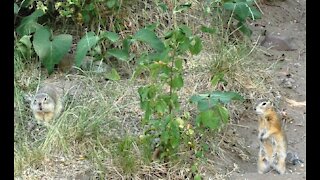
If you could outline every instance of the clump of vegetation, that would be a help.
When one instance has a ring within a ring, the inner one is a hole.
[[[253,7],[253,1],[213,1],[207,4],[209,15],[213,23],[207,26],[200,25],[201,19],[193,24],[184,23],[183,17],[194,11],[195,2],[159,1],[147,6],[146,2],[137,2],[142,7],[155,7],[149,11],[160,20],[157,22],[142,22],[136,27],[144,27],[127,31],[128,26],[124,20],[132,2],[116,0],[97,0],[91,1],[79,0],[57,1],[39,1],[15,2],[15,100],[15,176],[36,178],[48,173],[53,177],[58,176],[53,169],[62,169],[64,177],[73,176],[78,165],[82,173],[90,172],[91,176],[102,178],[113,176],[124,178],[134,177],[143,178],[169,177],[171,175],[201,179],[203,171],[201,167],[210,157],[213,142],[206,140],[206,137],[214,137],[229,124],[232,113],[227,107],[234,101],[241,101],[245,98],[234,88],[220,88],[231,84],[232,72],[238,68],[237,64],[249,54],[248,47],[242,44],[236,45],[224,39],[234,32],[225,31],[224,25],[230,25],[232,19],[238,21],[236,29],[247,35],[251,34],[246,24],[247,18],[256,19],[261,16]],[[64,112],[49,129],[35,124],[24,100],[25,94],[34,92],[39,83],[46,79],[45,70],[50,75],[55,74],[55,67],[72,48],[72,44],[76,44],[74,64],[80,71],[60,78],[68,82],[75,82],[75,86],[80,87],[76,95],[67,95]],[[106,74],[89,74],[80,68],[86,55],[92,55],[95,59],[114,66],[106,81]],[[190,81],[187,76],[189,72],[201,74],[198,79],[206,79],[210,86],[185,93],[186,89],[193,87],[196,83],[187,86],[185,82]],[[134,71],[129,80],[119,76],[121,70],[114,61],[123,63]],[[178,164],[190,170],[186,173],[179,168],[174,172],[167,170]],[[190,63],[202,64],[200,71],[189,67]],[[219,13],[221,24],[216,25],[214,13]],[[214,56],[203,58],[202,51],[209,51]],[[140,12],[133,12],[140,16],[147,16]],[[160,11],[165,12],[167,16],[160,16]],[[153,168],[159,171],[154,172],[148,171]],[[202,73],[209,70],[209,75]],[[70,168],[66,172],[63,167]],[[163,30],[167,23],[167,30]],[[193,60],[201,58],[199,62]],[[220,32],[227,33],[222,36]],[[163,172],[173,173],[169,175]],[[132,132],[135,127],[136,132]]]

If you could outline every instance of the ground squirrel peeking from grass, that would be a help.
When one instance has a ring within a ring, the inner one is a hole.
[[[33,112],[35,119],[46,124],[50,122],[55,118],[59,116],[61,112],[63,107],[62,102],[62,100],[56,88],[50,85],[46,85],[39,89],[39,90],[32,99],[30,107]]]
[[[260,145],[258,161],[257,166],[258,164],[258,173],[263,174],[268,172],[274,168],[279,174],[284,174],[286,170],[287,143],[286,136],[281,126],[281,123],[277,113],[270,101],[263,100],[256,106],[255,110],[259,117],[259,123],[258,132],[259,132],[258,136]]]

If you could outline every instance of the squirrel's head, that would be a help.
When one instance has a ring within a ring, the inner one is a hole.
[[[55,107],[55,103],[54,101],[48,94],[44,93],[40,93],[35,95],[31,103],[31,108],[33,111],[42,112],[53,112]]]
[[[267,110],[273,107],[273,105],[270,101],[266,100],[262,100],[260,101],[259,101],[254,109],[257,114],[260,115],[262,114]]]

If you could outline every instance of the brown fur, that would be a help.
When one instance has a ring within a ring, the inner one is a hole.
[[[258,162],[258,173],[262,174],[267,172],[273,168],[280,174],[284,174],[286,170],[286,166],[285,161],[286,158],[287,144],[285,135],[282,129],[280,121],[277,114],[275,110],[269,102],[261,102],[256,108],[259,115],[259,127],[258,129],[259,133],[258,137],[260,142],[260,146]]]
[[[41,88],[40,89],[36,94],[33,99],[30,106],[36,120],[40,122],[48,123],[55,118],[59,116],[61,112],[63,107],[61,99],[57,91],[54,87],[48,85]]]

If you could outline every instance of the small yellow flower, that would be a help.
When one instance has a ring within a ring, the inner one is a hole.
[[[195,131],[191,129],[187,129],[189,130],[187,131],[189,135],[192,135],[194,132]]]
[[[179,125],[180,128],[183,128],[184,127],[184,123],[183,119],[179,118],[176,119],[176,120]]]
[[[46,12],[48,8],[40,1],[38,1],[36,7],[37,5],[37,9],[39,9],[43,11],[45,13]]]

